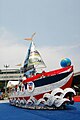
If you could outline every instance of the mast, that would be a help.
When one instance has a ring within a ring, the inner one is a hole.
[[[41,55],[40,54],[36,49],[35,44],[33,42],[33,38],[35,34],[36,33],[33,33],[31,38],[25,38],[25,40],[30,40],[31,42],[29,47],[27,56],[24,62],[24,72],[25,72],[32,68],[38,69],[43,68],[47,67],[46,66],[43,60],[42,59]]]

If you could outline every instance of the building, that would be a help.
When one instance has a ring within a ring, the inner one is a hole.
[[[21,80],[21,79],[23,76],[23,72],[22,72],[18,69],[4,69],[0,70],[0,90],[4,89],[5,91],[8,81],[12,81],[15,80],[13,81]]]

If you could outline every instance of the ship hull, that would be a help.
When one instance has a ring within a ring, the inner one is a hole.
[[[53,72],[43,73],[42,76],[37,79],[33,79],[36,77],[29,78],[23,81],[23,85],[21,91],[17,85],[17,91],[13,91],[15,92],[8,97],[10,98],[14,98],[19,99],[17,98],[21,99],[25,98],[27,100],[32,96],[34,96],[37,100],[41,98],[42,98],[45,93],[52,93],[50,92],[57,88],[63,88],[61,89],[70,88],[72,83],[73,77],[73,68],[71,65],[70,67],[64,68],[61,69],[56,71],[57,72]],[[46,78],[45,76],[46,74]],[[31,83],[31,87],[30,85]]]

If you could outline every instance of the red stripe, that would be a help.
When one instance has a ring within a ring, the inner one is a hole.
[[[54,71],[50,71],[50,72],[42,72],[42,73],[38,74],[31,77],[30,78],[26,78],[26,80],[23,81],[23,84],[31,81],[34,81],[40,78],[40,77],[45,76],[47,77],[47,76],[52,76],[61,73],[61,72],[64,72],[67,71],[68,69],[70,69],[70,71],[73,71],[73,66],[68,66],[69,67],[61,68],[62,69],[54,70]],[[70,68],[71,68],[71,69]]]

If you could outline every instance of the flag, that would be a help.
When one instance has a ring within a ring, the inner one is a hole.
[[[23,40],[32,40],[32,38],[26,38]]]
[[[21,64],[17,64],[16,66],[21,66],[23,64],[19,63]]]
[[[32,40],[34,36],[36,33],[35,31],[30,38],[26,38],[23,40]]]

